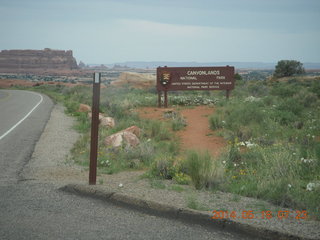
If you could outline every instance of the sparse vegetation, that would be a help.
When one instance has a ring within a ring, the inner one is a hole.
[[[319,152],[320,146],[319,137],[320,127],[319,123],[320,115],[320,98],[315,92],[319,83],[320,79],[308,80],[292,78],[292,81],[270,83],[266,82],[251,82],[250,85],[260,86],[267,89],[268,94],[262,93],[255,96],[245,95],[244,89],[248,88],[249,83],[242,84],[234,93],[234,98],[228,102],[224,102],[208,120],[212,129],[220,129],[220,133],[229,141],[229,152],[222,156],[225,169],[225,183],[221,190],[252,197],[264,199],[281,206],[309,210],[314,216],[320,212],[316,202],[320,201],[320,184],[320,156]]]
[[[199,153],[194,151],[190,151],[187,155],[185,164],[186,168],[187,174],[190,175],[192,181],[196,189],[200,189],[205,187],[210,188],[216,187],[219,183],[220,185],[223,175],[223,168],[219,165],[219,161],[213,159],[211,155],[207,152]]]
[[[116,127],[112,129],[100,128],[99,137],[98,172],[110,174],[129,169],[145,169],[153,187],[164,189],[163,180],[170,180],[176,184],[169,189],[176,191],[183,191],[180,185],[185,184],[193,185],[197,189],[214,189],[267,200],[281,206],[307,210],[313,216],[319,216],[320,188],[320,121],[320,78],[291,77],[283,81],[270,81],[264,80],[254,81],[238,80],[229,101],[225,101],[224,92],[190,92],[175,94],[171,99],[170,105],[193,106],[200,104],[216,104],[215,113],[208,118],[211,130],[219,130],[219,134],[228,141],[228,150],[217,159],[213,159],[208,153],[191,151],[187,153],[180,151],[179,141],[173,132],[181,130],[187,123],[180,115],[171,115],[164,121],[141,119],[134,109],[139,107],[155,106],[157,98],[154,90],[138,90],[127,87],[102,89],[100,111],[116,119]],[[78,120],[75,128],[83,134],[72,150],[73,160],[84,166],[88,166],[89,156],[89,134],[90,122],[86,114],[77,112],[80,103],[91,104],[91,88],[77,86],[72,88],[56,85],[43,85],[32,88],[48,95],[58,102],[63,102],[66,107],[66,113],[75,116]],[[141,127],[140,145],[134,148],[124,147],[116,149],[104,147],[103,141],[105,137],[133,125]],[[195,209],[203,209],[192,197],[187,205]]]

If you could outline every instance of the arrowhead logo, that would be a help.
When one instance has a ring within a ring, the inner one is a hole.
[[[170,73],[164,72],[166,73],[162,73],[160,79],[160,81],[163,86],[167,86],[169,83],[171,78]]]

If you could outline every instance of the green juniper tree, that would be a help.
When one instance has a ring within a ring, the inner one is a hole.
[[[280,62],[279,60],[275,68],[274,76],[277,77],[286,77],[305,73],[305,68],[304,70],[303,65],[301,62],[294,60],[281,60]]]

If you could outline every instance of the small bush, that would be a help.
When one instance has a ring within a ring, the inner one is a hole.
[[[221,120],[221,117],[218,115],[211,115],[209,118],[209,125],[211,130],[215,130],[223,128],[225,124],[225,121]]]
[[[178,172],[178,174],[177,172],[173,178],[174,181],[179,184],[184,185],[189,185],[187,184],[191,183],[191,179],[190,176],[182,172]]]
[[[187,124],[184,118],[180,116],[177,116],[179,117],[173,119],[172,124],[172,129],[173,131],[177,131],[181,130],[187,126]]]
[[[150,171],[150,175],[153,176],[160,177],[166,179],[172,179],[175,175],[177,171],[177,168],[172,164],[174,163],[173,159],[169,156],[165,154],[161,154],[163,155],[158,156],[151,167]]]
[[[204,187],[210,188],[216,186],[221,181],[223,174],[223,168],[219,165],[218,161],[212,158],[208,152],[200,153],[194,151],[190,151],[187,155],[186,162],[187,174],[190,175],[192,181],[196,188],[196,189],[200,189]]]
[[[150,133],[150,137],[155,139],[157,141],[170,140],[172,137],[172,135],[168,130],[165,124],[165,123],[157,121],[152,120],[151,122],[150,120],[150,127],[149,125]]]
[[[81,112],[82,113],[77,113],[77,120],[78,120],[76,124],[75,123],[74,127],[78,132],[82,133],[86,133],[90,128],[90,126],[91,126],[87,116],[87,113]]]

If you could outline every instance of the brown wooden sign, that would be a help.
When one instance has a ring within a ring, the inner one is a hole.
[[[174,91],[197,90],[226,90],[226,97],[229,98],[230,90],[234,89],[234,67],[230,66],[223,67],[157,67],[157,80],[158,102],[158,106],[161,107],[161,94],[163,90],[164,94],[164,106],[167,107],[167,91]]]
[[[160,91],[199,90],[230,90],[234,89],[234,67],[228,66],[224,67],[157,67],[157,90]]]

